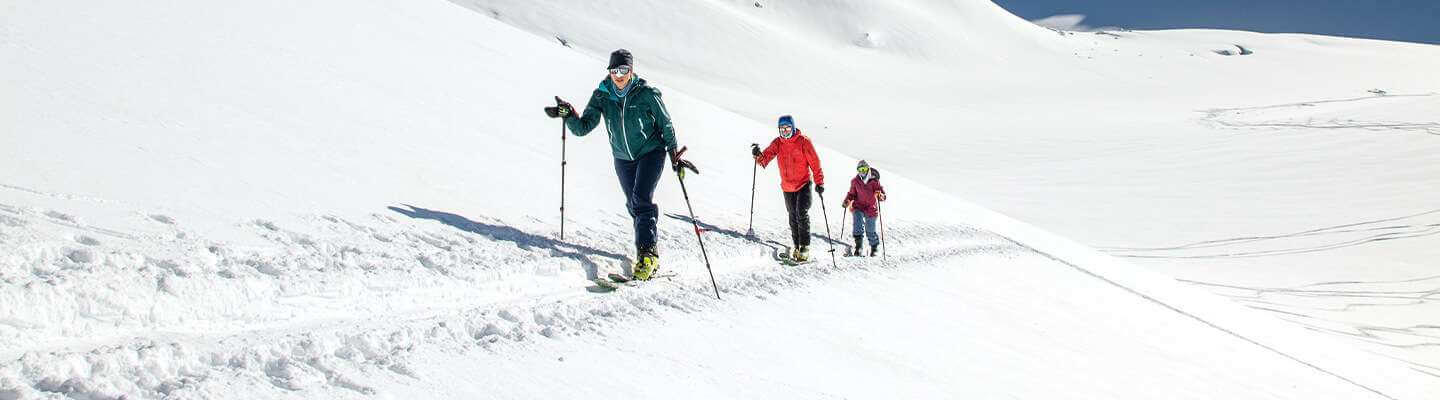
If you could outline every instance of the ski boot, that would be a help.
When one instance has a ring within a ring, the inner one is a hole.
[[[658,269],[658,255],[654,249],[649,249],[641,250],[638,255],[638,259],[633,268],[633,275],[636,280],[644,281],[648,281]]]
[[[801,245],[797,250],[794,260],[798,263],[801,263],[809,261],[809,250],[807,245]]]
[[[844,255],[854,257],[861,256],[862,242],[862,236],[854,236],[854,245],[851,250],[851,251]]]
[[[870,249],[870,257],[875,257],[879,255],[880,253],[878,249],[879,249],[879,244],[877,243],[872,243]]]

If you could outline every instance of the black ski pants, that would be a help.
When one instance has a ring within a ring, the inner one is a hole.
[[[811,204],[812,183],[808,182],[795,192],[783,192],[784,196],[792,235],[792,243],[797,246],[810,246],[810,220],[808,214]]]
[[[636,161],[630,161],[615,159],[615,168],[626,202],[626,208],[632,218],[635,235],[635,244],[637,251],[654,248],[657,240],[657,223],[659,208],[653,201],[653,196],[665,165],[666,151],[656,150],[639,157]]]

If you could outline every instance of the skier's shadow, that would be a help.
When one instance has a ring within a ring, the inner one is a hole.
[[[426,209],[410,205],[404,204],[408,209],[391,206],[387,209],[412,218],[435,220],[455,228],[484,236],[492,240],[512,242],[522,249],[529,250],[533,249],[548,250],[554,255],[574,259],[581,263],[589,280],[598,278],[598,264],[588,256],[596,256],[616,260],[623,264],[627,262],[625,256],[580,245],[560,241],[544,236],[528,233],[509,226],[489,224],[474,221],[462,216],[451,213]]]
[[[813,232],[811,235],[813,239],[817,240],[823,243],[828,243],[834,245],[836,251],[842,251],[848,252],[851,245],[838,240],[831,239]]]
[[[766,246],[771,249],[771,254],[773,258],[780,259],[781,255],[789,252],[791,247],[772,240],[763,240],[758,237],[733,230],[726,229],[700,221],[694,221],[702,230],[737,239],[748,241]],[[691,223],[692,219],[689,216],[666,213],[667,217],[687,223]],[[817,235],[812,236],[823,241],[826,237]],[[846,247],[843,243],[839,243],[835,241],[831,241],[831,243],[837,243],[842,247]]]

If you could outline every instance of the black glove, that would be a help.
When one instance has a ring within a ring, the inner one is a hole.
[[[815,188],[815,192],[818,194],[823,194],[824,190],[824,186],[822,185],[816,185]]]
[[[683,154],[688,150],[688,147],[683,147],[677,151],[673,150],[670,153],[672,168],[682,180],[685,176],[685,168],[697,174],[698,174],[698,168],[692,163],[682,158]]]
[[[568,118],[576,114],[572,105],[556,96],[555,98],[556,102],[556,107],[545,107],[546,115],[552,118]]]
[[[762,156],[762,152],[758,146],[758,144],[756,144],[752,143],[752,156],[757,158]]]

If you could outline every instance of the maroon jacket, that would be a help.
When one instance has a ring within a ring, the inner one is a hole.
[[[863,211],[869,217],[873,218],[877,216],[878,212],[876,194],[885,192],[885,191],[879,180],[879,175],[878,170],[871,168],[868,181],[864,175],[856,175],[851,181],[851,186],[846,196],[844,201],[851,202],[854,210]]]

